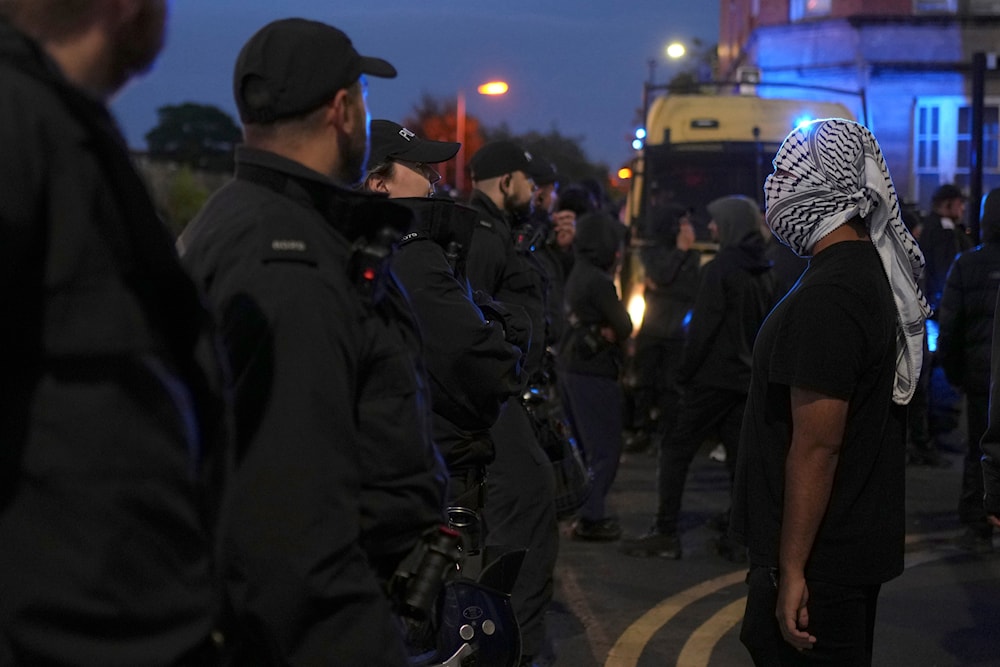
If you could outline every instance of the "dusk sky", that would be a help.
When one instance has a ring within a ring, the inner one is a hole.
[[[144,134],[157,124],[156,109],[165,105],[192,102],[215,105],[237,118],[231,91],[231,70],[240,47],[257,29],[272,20],[294,16],[324,21],[346,31],[361,54],[387,58],[400,73],[394,80],[370,78],[368,102],[372,117],[401,121],[425,93],[448,99],[465,90],[468,113],[490,127],[506,122],[515,133],[556,129],[563,135],[583,138],[582,147],[590,159],[617,168],[631,157],[630,139],[650,58],[656,58],[656,80],[663,84],[678,68],[663,55],[669,41],[699,38],[708,46],[717,43],[720,4],[715,0],[553,0],[486,2],[471,0],[440,0],[430,3],[413,0],[383,0],[371,3],[303,0],[173,0],[167,44],[154,70],[125,89],[112,105],[132,148],[145,149]],[[479,83],[497,79],[508,81],[511,90],[503,97],[482,97],[474,91]]]

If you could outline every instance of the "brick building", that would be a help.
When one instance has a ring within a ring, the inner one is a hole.
[[[835,99],[854,109],[859,121],[864,117],[884,149],[897,189],[904,200],[918,203],[926,211],[932,190],[940,183],[954,182],[968,190],[971,135],[971,91],[972,57],[975,52],[1000,52],[1000,0],[721,0],[719,50],[719,78],[735,80],[740,72],[758,70],[761,82],[819,86],[862,92],[864,97],[805,88],[758,86],[760,96]],[[983,193],[1000,186],[1000,72],[992,70],[985,74]]]

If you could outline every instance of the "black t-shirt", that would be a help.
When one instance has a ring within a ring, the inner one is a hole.
[[[815,256],[801,280],[763,323],[754,348],[753,376],[743,425],[733,503],[732,534],[748,546],[752,564],[777,566],[784,491],[784,465],[792,434],[790,387],[795,386],[849,401],[845,433],[830,501],[806,568],[806,577],[848,585],[876,584],[897,576],[903,569],[905,409],[892,402],[896,349],[896,308],[881,263],[871,242],[839,242]]]

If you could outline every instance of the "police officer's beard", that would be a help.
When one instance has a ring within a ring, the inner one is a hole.
[[[341,147],[341,168],[338,176],[340,181],[348,185],[353,185],[360,182],[364,175],[369,151],[367,128],[361,124],[356,124],[360,127],[351,134],[341,134],[339,138]]]
[[[518,201],[516,197],[513,193],[507,192],[504,195],[504,210],[516,218],[521,219],[525,219],[530,215],[531,209],[531,201],[530,197],[523,201]]]
[[[113,49],[109,66],[109,84],[114,92],[134,76],[144,73],[153,65],[164,44],[167,12],[166,0],[145,0],[140,6],[135,16],[129,21],[121,25],[112,37]]]

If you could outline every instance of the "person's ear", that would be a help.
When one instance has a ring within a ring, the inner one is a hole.
[[[389,194],[389,189],[385,177],[378,175],[371,175],[368,179],[365,185],[365,189],[375,192]]]
[[[328,118],[340,129],[344,132],[350,134],[354,128],[354,124],[358,122],[364,122],[364,116],[356,112],[352,94],[348,89],[339,89],[328,105]]]

